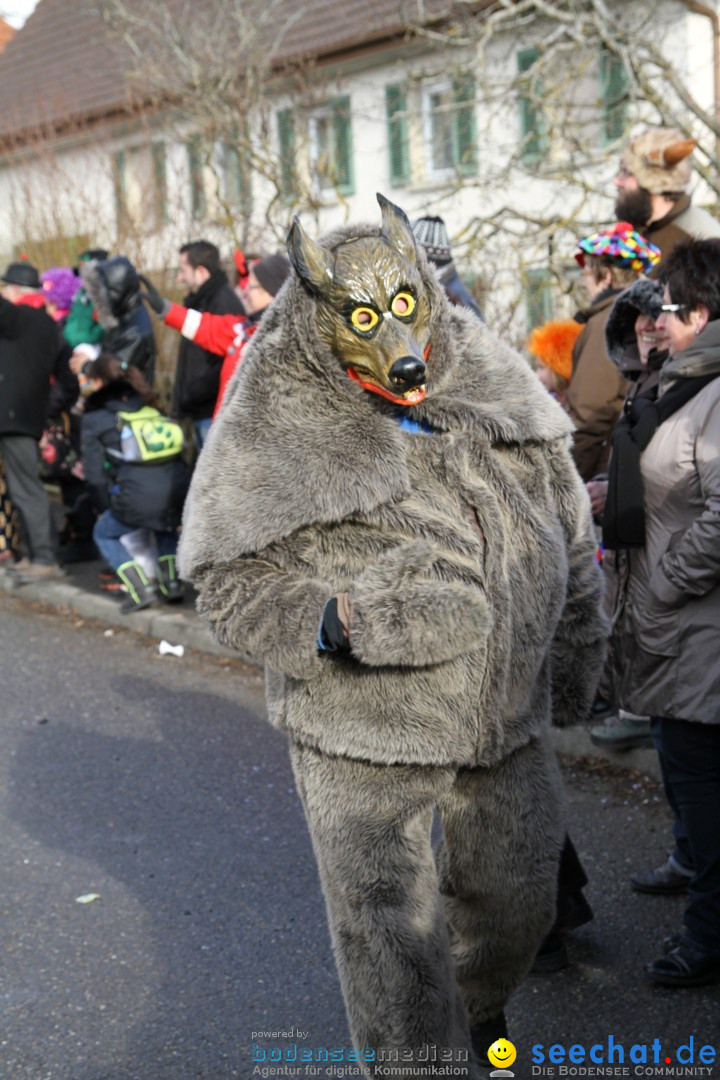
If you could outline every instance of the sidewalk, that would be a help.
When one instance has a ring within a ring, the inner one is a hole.
[[[0,571],[0,588],[20,600],[54,607],[113,626],[117,625],[141,635],[166,641],[212,654],[232,657],[251,663],[248,658],[217,643],[206,622],[195,611],[195,593],[189,588],[184,604],[169,606],[157,603],[141,611],[128,615],[120,613],[120,601],[99,588],[98,571],[103,564],[99,561],[66,565],[64,577],[42,582],[19,586],[14,582],[12,573]]]
[[[195,593],[189,588],[184,604],[171,607],[158,604],[129,616],[121,614],[119,601],[100,590],[97,576],[101,563],[97,562],[66,565],[64,578],[17,587],[14,583],[11,574],[0,571],[0,589],[23,601],[47,605],[113,626],[119,626],[145,636],[220,656],[232,657],[255,667],[250,657],[224,647],[215,640],[206,621],[195,611]],[[606,751],[590,743],[589,725],[561,730],[552,729],[553,744],[558,752],[574,758],[587,757],[605,760],[623,769],[636,771],[659,781],[661,777],[656,752],[648,749],[619,752]]]

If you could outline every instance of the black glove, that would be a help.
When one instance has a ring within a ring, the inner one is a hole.
[[[141,290],[140,295],[157,315],[162,318],[170,311],[171,303],[166,299],[162,297],[154,285],[144,275],[138,275],[139,280],[144,287],[145,291]]]

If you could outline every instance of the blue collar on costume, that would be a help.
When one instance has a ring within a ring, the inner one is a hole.
[[[405,412],[398,411],[394,413],[394,418],[396,422],[402,429],[407,431],[412,434],[433,435],[434,429],[425,418],[419,422],[407,416]]]

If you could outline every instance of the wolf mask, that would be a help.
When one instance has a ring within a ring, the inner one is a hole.
[[[403,211],[381,195],[376,195],[382,214],[382,225],[379,235],[351,238],[331,249],[322,247],[307,236],[296,217],[289,232],[287,244],[290,259],[304,286],[317,300],[316,324],[319,334],[352,378],[365,389],[403,406],[419,404],[426,396],[427,361],[430,348],[430,325],[431,307],[418,267],[415,239],[408,219]]]

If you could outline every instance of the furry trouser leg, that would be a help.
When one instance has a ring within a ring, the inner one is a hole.
[[[430,840],[433,806],[454,787],[457,769],[415,766],[383,766],[326,755],[291,742],[291,757],[312,837],[327,908],[329,924],[351,1032],[356,1047],[373,1049],[377,1060],[367,1066],[370,1076],[376,1076],[381,1047],[391,1053],[384,1061],[401,1070],[404,1052],[415,1052],[417,1067],[408,1060],[405,1072],[393,1072],[393,1076],[417,1077],[421,1061],[425,1069],[433,1047],[451,1049],[457,1068],[468,1062],[468,1077],[478,1076],[471,1054],[468,1025],[455,976]]]
[[[555,921],[558,864],[564,836],[562,783],[554,754],[543,741],[533,741],[491,769],[460,769],[455,786],[439,804],[445,836],[438,853],[438,867],[458,980],[472,1025],[499,1014],[513,990],[528,973],[538,948]]]

